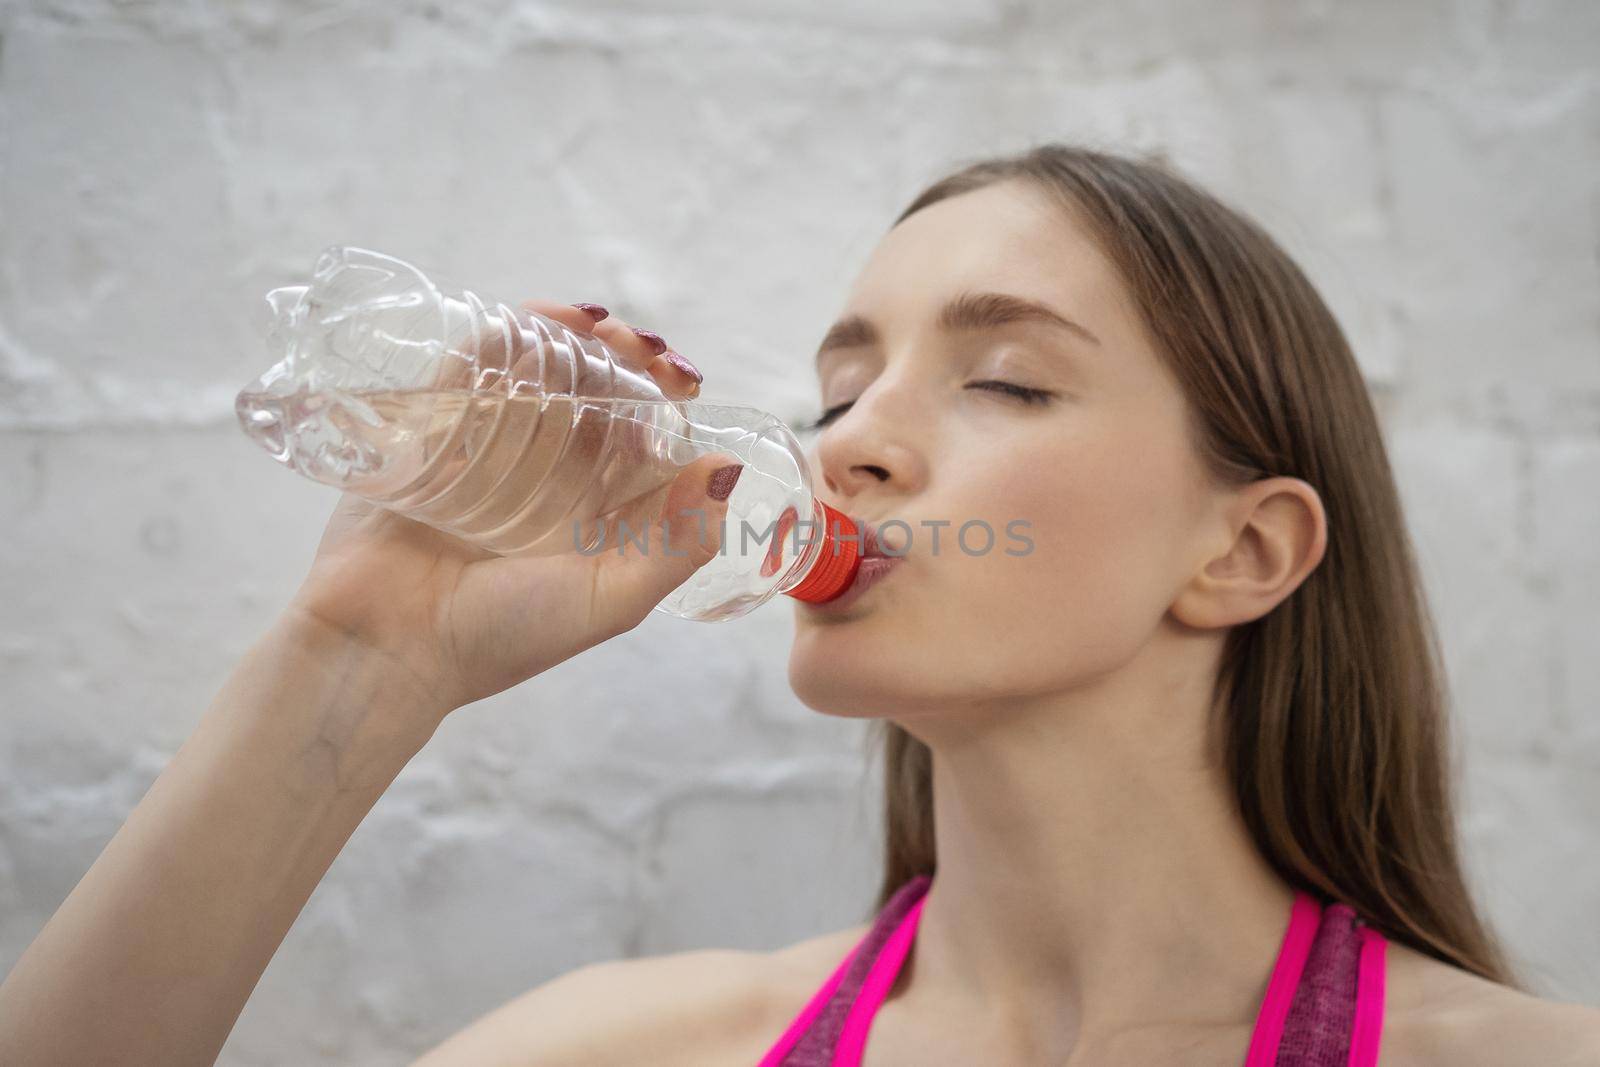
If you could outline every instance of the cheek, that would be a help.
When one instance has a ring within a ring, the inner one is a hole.
[[[1022,673],[1079,674],[1128,658],[1158,624],[1176,592],[1174,563],[1179,557],[1186,468],[1165,442],[1104,428],[1102,432],[1017,452],[1032,456],[1035,462],[1001,464],[969,494],[972,514],[982,516],[996,531],[996,547],[982,557],[945,556],[960,563],[949,571],[959,590],[952,597],[975,628],[968,635],[986,648],[990,661],[1004,660],[1009,670]],[[1032,542],[1031,548],[1005,533],[1011,520],[1018,535]]]

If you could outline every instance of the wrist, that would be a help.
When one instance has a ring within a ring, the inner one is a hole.
[[[410,755],[421,749],[453,707],[404,662],[311,615],[292,609],[285,612],[252,647],[237,677],[245,686],[271,688],[274,702],[292,701],[297,711],[319,716],[324,736],[335,744],[385,748]]]

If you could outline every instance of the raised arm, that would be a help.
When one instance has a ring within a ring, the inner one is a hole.
[[[707,496],[708,475],[732,457],[702,456],[664,489],[645,549],[527,558],[493,558],[443,534],[347,497],[335,512],[308,577],[287,612],[246,654],[188,739],[0,986],[0,1065],[186,1065],[213,1063],[263,971],[322,876],[373,804],[452,709],[503,690],[640,623],[657,603],[715,555],[725,502]],[[681,394],[694,391],[642,341],[606,338]],[[537,309],[583,330],[594,326],[583,311],[541,304]]]
[[[257,642],[222,688],[198,726],[0,987],[0,1064],[204,1064],[213,1062],[261,974],[325,871],[378,797],[429,736],[444,711],[407,687],[391,666],[310,620],[283,620]]]

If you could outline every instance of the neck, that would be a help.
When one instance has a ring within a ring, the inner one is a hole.
[[[927,995],[1004,1006],[1005,1015],[1051,1021],[1043,1040],[1077,1042],[1073,1036],[1172,1022],[1250,1025],[1289,920],[1294,891],[1266,864],[1249,837],[1207,727],[1212,720],[1209,670],[1198,669],[1215,650],[1197,645],[1134,662],[1085,689],[959,715],[922,716],[901,723],[932,748],[937,871],[920,919],[914,954],[917,987]]]

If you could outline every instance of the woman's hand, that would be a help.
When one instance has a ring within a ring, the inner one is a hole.
[[[290,605],[288,621],[324,630],[340,644],[379,658],[397,681],[417,694],[419,705],[438,715],[510,687],[600,642],[633,628],[668,594],[716,554],[726,502],[707,495],[712,473],[736,461],[730,455],[701,456],[659,492],[629,511],[633,537],[644,541],[644,547],[609,534],[601,552],[501,558],[347,494],[330,520],[307,578]],[[637,331],[593,308],[528,300],[523,307],[601,340],[630,366],[648,372],[669,398],[688,399],[699,394],[699,374],[651,332]],[[640,515],[652,523],[640,538]]]

